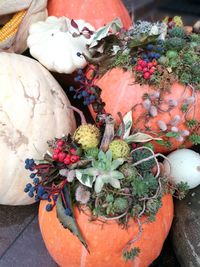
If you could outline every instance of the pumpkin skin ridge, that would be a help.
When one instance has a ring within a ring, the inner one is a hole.
[[[74,132],[76,125],[73,112],[68,109],[69,101],[60,86],[47,70],[36,61],[27,57],[20,55],[2,52],[0,55],[0,62],[6,67],[0,70],[0,106],[2,110],[0,113],[0,122],[2,125],[0,135],[0,149],[1,153],[0,168],[1,172],[0,177],[1,181],[0,186],[0,204],[13,205],[24,205],[33,203],[34,199],[29,197],[24,191],[25,185],[33,180],[29,179],[30,172],[24,169],[24,160],[28,157],[32,157],[39,160],[48,148],[47,141],[55,137],[60,137],[68,132]]]
[[[122,116],[132,108],[135,104],[142,103],[142,97],[144,93],[152,93],[157,91],[155,89],[147,85],[133,84],[134,80],[134,75],[129,71],[125,71],[120,68],[113,68],[99,78],[94,80],[94,85],[101,87],[101,100],[106,103],[105,108],[106,112],[112,114],[118,125],[120,122],[117,112],[120,111],[122,114]],[[168,124],[172,118],[176,115],[180,115],[182,119],[184,115],[181,109],[181,101],[171,112],[159,113],[156,117],[149,119],[148,126],[153,132],[157,133],[161,131],[160,130],[157,124],[157,121],[162,120]],[[170,138],[170,142],[172,143],[172,148],[168,148],[160,145],[155,142],[151,142],[155,147],[155,151],[162,153],[167,153],[176,149],[183,145],[186,147],[190,147],[193,145],[186,140],[183,142],[178,141],[174,138]],[[133,113],[133,125],[132,129],[138,131],[142,131],[147,133],[144,126],[145,123],[145,119],[140,119],[137,123],[137,127],[134,121],[136,121],[140,114],[144,113],[145,109],[141,104]],[[177,82],[172,85],[171,89],[171,93],[166,94],[164,99],[169,101],[170,97],[176,100],[182,95],[185,89],[185,86]],[[188,115],[188,119],[193,118],[200,122],[200,111],[197,107],[199,101],[200,103],[200,92],[196,91],[196,105],[195,113],[192,109]],[[184,124],[185,120],[183,118],[183,122],[179,123],[178,127],[180,131],[188,129]],[[96,116],[91,105],[89,105],[89,109],[94,120]],[[191,96],[191,92],[188,89],[184,94],[184,98]],[[120,85],[124,82],[123,88],[120,88]],[[121,104],[117,105],[118,101]]]
[[[47,8],[49,16],[56,16],[58,17],[65,16],[71,19],[83,19],[91,24],[97,29],[101,27],[110,22],[117,17],[119,17],[123,24],[124,28],[128,29],[132,25],[132,21],[125,6],[121,0],[111,0],[107,1],[101,0],[102,1],[88,0],[83,1],[81,0],[70,1],[64,0],[49,0]]]
[[[88,217],[81,213],[75,207],[75,215],[81,231],[90,249],[90,255],[89,255],[76,236],[75,236],[68,230],[63,228],[56,216],[56,212],[55,208],[50,212],[46,212],[45,207],[47,203],[46,201],[41,201],[39,209],[39,223],[41,232],[46,246],[50,254],[60,267],[76,267],[80,266],[91,267],[95,266],[98,267],[115,267],[129,267],[133,266],[144,267],[148,266],[157,258],[161,251],[164,241],[168,234],[173,218],[173,201],[171,195],[165,195],[162,200],[163,206],[159,209],[155,222],[143,224],[143,228],[142,237],[132,245],[141,248],[141,252],[132,263],[131,261],[125,262],[122,258],[122,250],[128,241],[138,234],[138,225],[135,223],[133,227],[129,227],[128,230],[124,230],[116,223],[110,223],[102,225],[100,222],[88,222]],[[144,221],[145,217],[141,219]],[[100,232],[101,230],[105,232]],[[80,265],[81,263],[85,265]]]

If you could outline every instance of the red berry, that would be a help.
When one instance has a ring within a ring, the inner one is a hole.
[[[146,66],[144,69],[143,67],[143,72],[148,72],[148,68]]]
[[[153,74],[155,70],[154,66],[153,68],[152,66],[149,71],[150,74]]]
[[[144,60],[141,64],[142,68],[145,68],[147,66],[147,62],[145,61]]]
[[[152,61],[153,66],[157,66],[157,61],[155,60]]]
[[[153,65],[153,63],[152,62],[148,62],[148,64],[147,64],[150,69]]]
[[[53,153],[56,154],[57,154],[62,151],[61,150],[60,148],[55,148],[54,150],[53,148]]]
[[[54,161],[55,160],[58,160],[58,154],[56,153],[54,153],[52,157]]]
[[[57,142],[57,146],[60,147],[62,147],[64,143],[64,141],[62,140],[58,140]]]
[[[136,67],[137,72],[138,71],[142,71],[142,67],[140,65]]]
[[[141,65],[143,62],[142,58],[141,60],[140,58],[137,62],[138,65]]]
[[[72,155],[71,158],[71,162],[73,163],[77,162],[77,156],[76,155]]]
[[[60,162],[64,162],[65,156],[66,158],[66,153],[64,152],[60,152],[58,155],[58,159]]]
[[[76,149],[75,148],[71,148],[70,151],[71,154],[76,154]]]
[[[66,157],[65,156],[64,163],[67,165],[71,164],[71,162],[70,158]]]
[[[145,72],[143,75],[144,79],[149,79],[151,75],[149,72]]]

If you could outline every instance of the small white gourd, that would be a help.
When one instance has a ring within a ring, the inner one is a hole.
[[[165,173],[169,173],[169,179],[172,183],[177,184],[181,182],[187,182],[189,186],[190,189],[194,188],[200,184],[200,155],[196,152],[192,150],[188,149],[179,149],[169,154],[167,157],[170,162],[170,163],[166,160],[163,161]]]

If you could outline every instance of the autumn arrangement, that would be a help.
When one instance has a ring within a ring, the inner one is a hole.
[[[83,114],[80,110],[72,106],[67,106],[81,116],[81,124],[74,133],[48,141],[49,148],[43,159],[26,159],[25,168],[31,171],[30,177],[33,182],[27,184],[24,190],[30,197],[42,202],[41,207],[40,225],[43,236],[52,236],[46,232],[44,224],[52,218],[55,224],[55,215],[62,226],[70,231],[74,235],[67,234],[69,239],[76,237],[74,247],[69,246],[68,263],[74,266],[79,266],[73,256],[73,251],[78,250],[82,256],[81,243],[85,248],[85,260],[88,256],[93,264],[98,260],[96,241],[102,245],[101,238],[102,232],[110,223],[114,221],[118,233],[123,229],[122,236],[128,234],[133,224],[136,230],[133,235],[129,234],[116,249],[118,266],[124,266],[132,261],[142,261],[144,266],[148,266],[159,254],[172,222],[173,210],[172,195],[180,199],[184,198],[190,186],[185,182],[173,183],[170,178],[170,171],[171,162],[163,153],[200,143],[199,130],[200,111],[196,108],[199,102],[200,76],[200,63],[199,50],[200,38],[199,34],[188,32],[179,16],[172,19],[167,18],[161,22],[152,23],[144,21],[138,21],[128,30],[124,30],[118,18],[97,30],[83,25],[79,22],[63,18],[59,20],[60,26],[65,20],[75,41],[84,39],[84,49],[76,50],[77,62],[67,67],[61,64],[60,70],[66,72],[77,69],[78,65],[82,66],[77,72],[75,79],[78,86],[70,86],[69,90],[74,93],[74,99],[83,99],[83,104],[88,106],[95,121],[94,125],[87,123]],[[157,243],[156,252],[148,252],[153,239],[147,242],[144,236],[151,236],[154,223],[166,226],[160,241],[155,241],[153,247]],[[59,65],[44,61],[48,66],[59,69]],[[58,19],[50,17],[46,23],[57,23]],[[52,252],[53,256],[62,267],[63,261],[57,260],[57,252]],[[94,243],[87,233],[92,232],[96,236]],[[34,42],[30,35],[28,42],[31,47]],[[110,257],[105,253],[108,261],[114,260],[112,253]],[[96,223],[101,225],[102,231],[95,228]],[[44,215],[44,207],[52,216]],[[104,230],[110,239],[111,230]],[[170,166],[167,170],[163,164],[163,160]],[[33,53],[37,54],[40,50],[32,49]],[[32,33],[35,34],[36,28],[32,27]],[[51,242],[47,242],[49,247],[52,251]],[[83,69],[86,63],[90,63],[87,68]],[[43,23],[43,27],[48,26]]]

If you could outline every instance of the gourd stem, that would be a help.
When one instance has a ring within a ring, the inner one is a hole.
[[[115,121],[111,115],[110,115],[105,118],[105,128],[102,140],[100,145],[100,149],[105,152],[108,150],[110,142],[113,140],[114,136],[114,129]],[[103,115],[102,115],[103,117],[105,116]]]
[[[124,139],[123,138],[125,131],[125,125],[121,112],[118,112],[117,115],[119,116],[121,123],[122,130],[121,134],[120,139]]]
[[[85,117],[82,111],[75,107],[70,105],[66,106],[70,109],[71,109],[79,114],[81,119],[81,124],[87,124]]]

